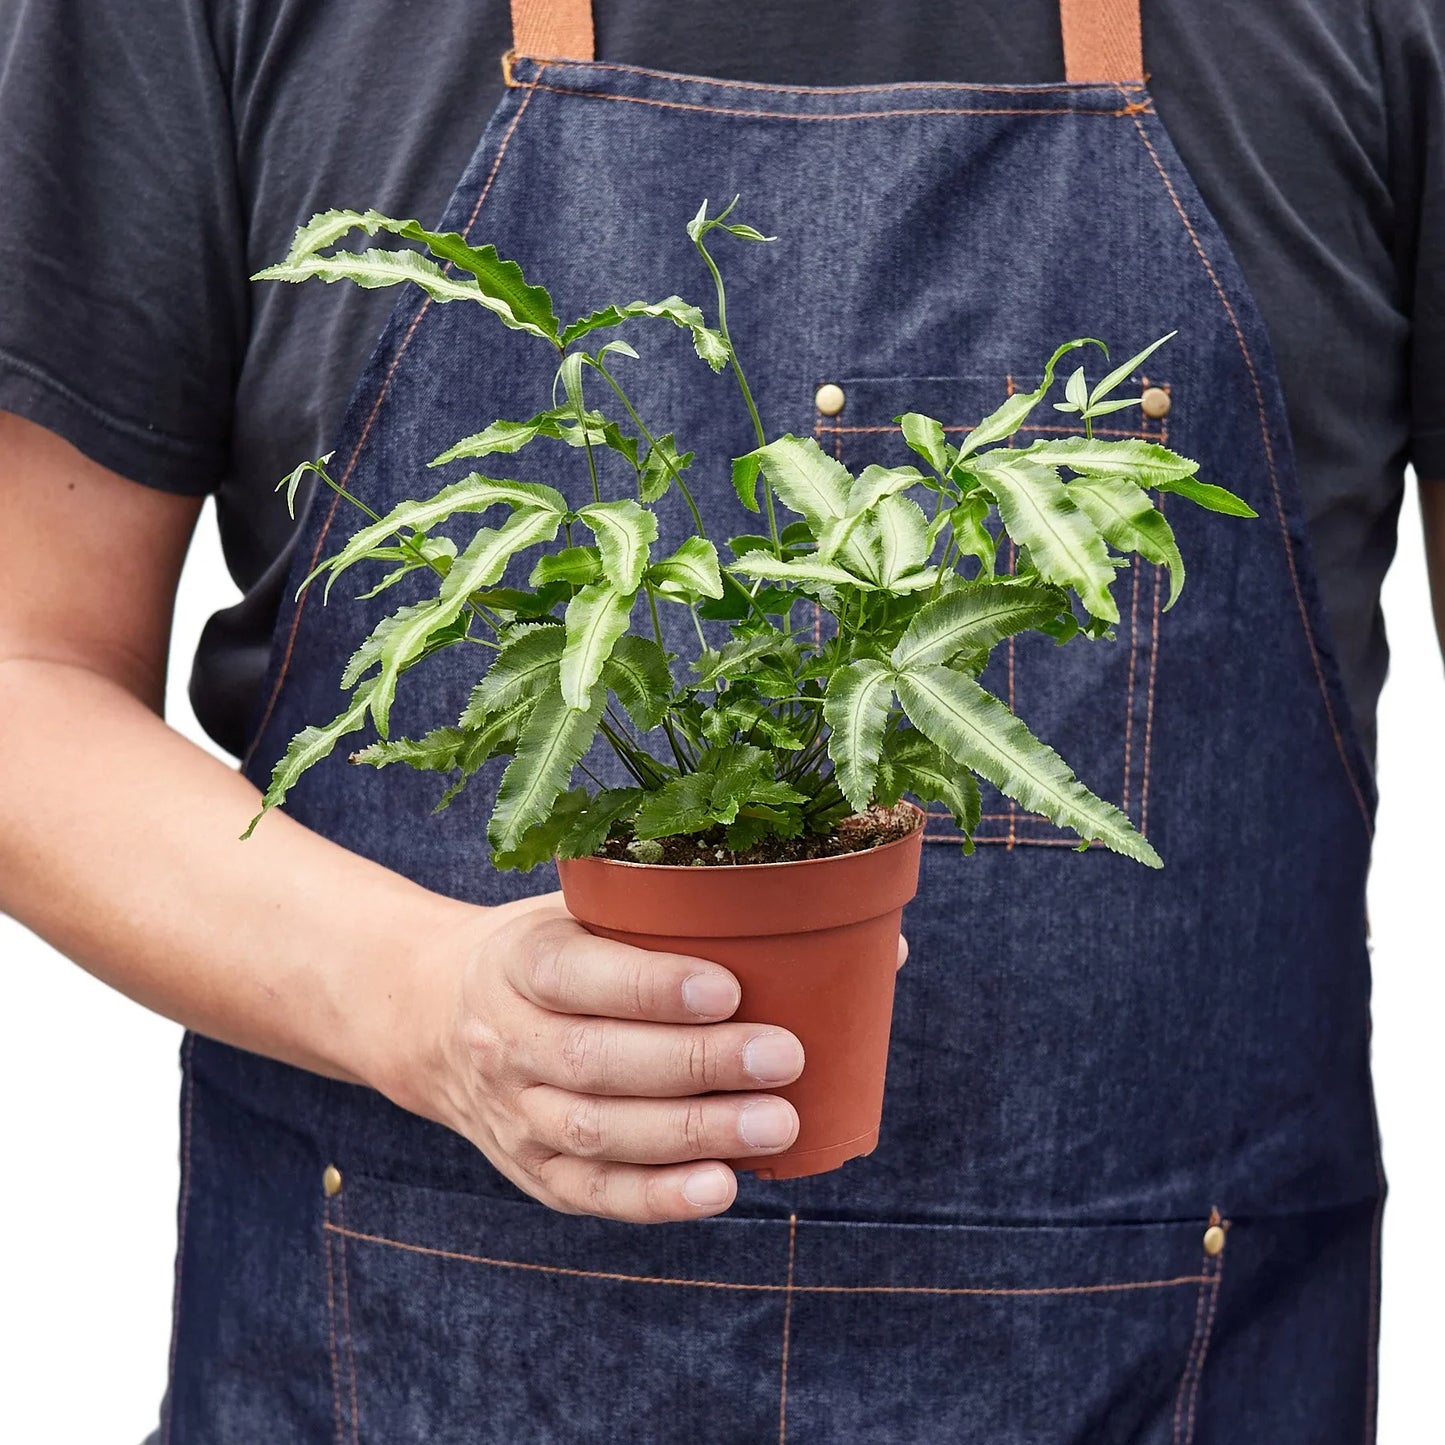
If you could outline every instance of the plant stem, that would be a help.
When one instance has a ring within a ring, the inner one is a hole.
[[[384,520],[378,513],[331,478],[325,467],[318,464],[312,467],[313,472],[339,495],[350,502],[378,524]],[[393,528],[391,535],[396,536],[401,546],[412,554],[445,581],[447,574],[434,559],[429,558],[410,539],[403,536],[399,530]],[[471,611],[497,633],[501,632],[500,620],[469,597],[466,602]]]
[[[644,582],[644,589],[647,595],[656,642],[662,651],[666,651],[657,605],[655,588]],[[672,726],[670,718],[664,715],[662,724],[680,771],[687,772],[687,765]]]
[[[750,388],[730,333],[727,317],[725,286],[719,269],[699,236],[695,244],[713,279],[717,303],[718,319],[718,330],[729,353],[737,382],[754,428],[757,446],[761,448],[767,444],[767,438]],[[771,486],[764,475],[763,482],[770,536],[776,554],[780,560],[783,554],[776,520],[775,509]]]
[[[612,388],[650,448],[657,450],[657,440],[642,421],[622,387],[606,367],[599,362],[596,368]],[[699,535],[706,540],[707,534],[699,509],[691,492],[670,459],[665,452],[659,452],[668,473],[683,495],[690,510]]]

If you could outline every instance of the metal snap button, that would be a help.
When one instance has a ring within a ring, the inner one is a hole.
[[[1224,1250],[1226,1239],[1226,1232],[1219,1224],[1209,1225],[1203,1236],[1203,1249],[1206,1255],[1212,1257],[1217,1256]]]
[[[324,1193],[329,1197],[333,1197],[339,1193],[342,1187],[342,1176],[339,1170],[335,1165],[330,1164],[324,1169],[322,1181]]]
[[[815,394],[815,405],[818,412],[826,416],[834,416],[840,413],[845,405],[846,397],[842,388],[833,382],[820,385]]]
[[[1161,419],[1169,413],[1171,406],[1171,396],[1167,391],[1159,387],[1148,387],[1142,394],[1141,403],[1144,414],[1153,419]]]

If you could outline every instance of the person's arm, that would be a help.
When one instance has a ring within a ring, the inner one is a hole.
[[[555,1208],[643,1221],[699,1217],[730,1205],[736,1182],[721,1158],[783,1149],[796,1135],[797,1117],[787,1102],[749,1091],[788,1082],[801,1071],[801,1047],[785,1030],[722,1021],[738,1006],[737,982],[718,964],[637,950],[588,936],[550,897],[488,910],[434,894],[273,812],[244,844],[238,838],[259,802],[249,781],[166,726],[161,714],[174,592],[200,503],[128,482],[30,422],[0,412],[0,507],[10,536],[0,613],[0,907],[101,979],[154,1010],[212,1037],[335,1077],[365,1084],[469,1137],[513,1182]],[[65,1023],[51,1021],[63,1051]]]
[[[1443,658],[1445,658],[1445,481],[1422,481],[1419,485],[1420,502],[1435,624]]]

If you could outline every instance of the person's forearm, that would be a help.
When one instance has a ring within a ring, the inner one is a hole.
[[[387,1087],[396,1061],[389,1042],[410,1025],[407,1009],[436,952],[437,935],[475,919],[478,910],[437,895],[316,835],[283,814],[269,814],[246,843],[238,839],[258,805],[258,793],[241,775],[184,739],[122,687],[80,667],[38,660],[6,660],[0,671],[0,906],[93,974],[155,1011],[223,1041],[341,1078]]]
[[[1434,619],[1442,653],[1445,657],[1445,480],[1428,481],[1421,479],[1419,487],[1424,536],[1432,595]]]

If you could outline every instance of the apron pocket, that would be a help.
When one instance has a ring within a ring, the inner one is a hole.
[[[976,1441],[994,1444],[1123,1440],[1173,1445],[1189,1441],[1224,1257],[1203,1242],[1207,1222],[1050,1228],[904,1225],[725,1216],[695,1224],[642,1227],[553,1213],[542,1206],[380,1182],[347,1170],[344,1189],[326,1203],[325,1240],[337,1440],[357,1442],[720,1442]]]
[[[1121,807],[1140,831],[1147,833],[1160,619],[1169,588],[1165,569],[1135,556],[1113,587],[1120,614],[1114,641],[1092,645],[1080,639],[1060,649],[1050,637],[1029,633],[998,645],[980,681],[1015,711],[1035,733],[1061,753],[1087,787]],[[871,462],[888,466],[923,465],[905,444],[893,418],[908,409],[940,419],[953,445],[1022,384],[1033,385],[1037,364],[1011,373],[1002,365],[997,373],[930,377],[870,377],[838,379],[846,400],[839,415],[814,414],[814,437],[855,475]],[[983,814],[974,838],[978,844],[1077,846],[1076,835],[1023,808],[982,780]],[[1132,408],[1105,419],[1095,434],[1110,439],[1133,437],[1168,445],[1168,421]],[[1021,448],[1048,437],[1075,434],[1079,427],[1044,400],[1009,444]],[[949,840],[959,836],[947,814],[936,807],[931,810],[925,837]],[[1011,571],[1015,558],[1011,543],[999,548],[998,570]],[[1137,383],[1170,393],[1170,385],[1151,375]]]

